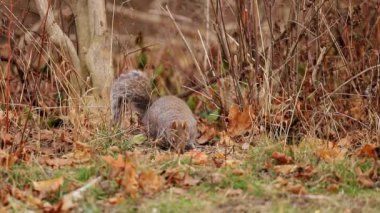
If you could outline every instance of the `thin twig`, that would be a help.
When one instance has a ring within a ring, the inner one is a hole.
[[[318,85],[317,74],[318,70],[322,69],[321,68],[321,65],[323,60],[326,53],[326,47],[322,47],[320,51],[321,51],[316,63],[316,64],[313,69],[312,76],[313,77],[311,77],[314,88],[317,89]]]
[[[173,22],[180,35],[184,42],[186,46],[189,51],[192,58],[198,71],[202,74],[203,73],[201,68],[194,54],[192,49],[186,39],[180,28],[176,22],[176,21],[169,9],[167,5],[166,4],[165,10],[168,14],[170,18]]]
[[[377,65],[370,67],[360,72],[349,79],[336,88],[333,92],[327,94],[322,97],[324,99],[332,96],[333,95],[343,87],[355,79],[364,74],[368,72],[373,70],[374,69],[380,68],[380,64],[377,64]]]
[[[13,54],[12,55],[12,50],[11,41],[13,29],[13,19],[11,18],[8,25],[8,30],[7,34],[8,40],[7,38],[8,46],[8,54],[9,56],[6,68],[7,72],[6,91],[6,132],[9,133],[10,124],[9,119],[9,115],[10,91],[10,87],[11,67],[11,62]],[[11,0],[10,3],[10,8],[12,14],[13,12],[13,0]]]

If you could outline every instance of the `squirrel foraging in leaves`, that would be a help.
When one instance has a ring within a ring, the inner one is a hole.
[[[142,118],[142,122],[146,128],[149,135],[155,138],[162,139],[162,143],[159,144],[164,148],[172,148],[179,152],[190,149],[195,148],[195,141],[198,134],[197,129],[197,122],[192,112],[185,102],[177,97],[173,96],[164,96],[159,98],[150,105],[151,101],[151,94],[152,90],[150,84],[149,78],[142,72],[137,70],[133,70],[127,73],[123,73],[120,77],[115,80],[111,88],[111,95],[110,95],[112,119],[112,123],[115,124],[119,123],[121,119],[122,113],[127,104],[131,104],[135,110],[139,113]]]

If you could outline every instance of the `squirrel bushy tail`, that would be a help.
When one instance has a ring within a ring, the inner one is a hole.
[[[151,95],[152,89],[148,78],[145,73],[137,70],[133,70],[129,72],[121,74],[119,78],[114,81],[111,90],[110,100],[111,104],[112,123],[115,124],[120,122],[122,114],[122,112],[129,103],[138,111],[141,116],[144,115],[150,104]]]

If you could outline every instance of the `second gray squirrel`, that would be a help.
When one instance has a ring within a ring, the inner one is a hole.
[[[113,124],[120,123],[122,112],[129,103],[135,108],[142,118],[142,121],[147,130],[149,135],[155,138],[163,139],[163,141],[160,145],[166,148],[172,148],[179,152],[190,149],[195,148],[195,141],[198,134],[197,129],[197,122],[192,112],[185,102],[177,97],[173,96],[164,96],[156,100],[150,106],[151,100],[151,95],[152,91],[149,79],[143,72],[136,70],[121,74],[114,82],[111,89],[111,106],[112,120]]]

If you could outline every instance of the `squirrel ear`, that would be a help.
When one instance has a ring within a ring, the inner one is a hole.
[[[171,125],[171,129],[177,129],[177,122],[175,121],[173,121]]]
[[[183,122],[182,125],[182,129],[187,129],[188,127],[188,126],[187,122]]]

